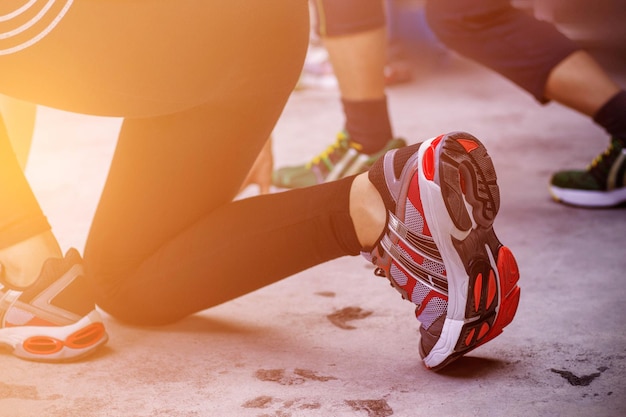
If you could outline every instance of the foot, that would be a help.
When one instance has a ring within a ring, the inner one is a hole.
[[[361,152],[359,144],[352,142],[345,132],[339,132],[336,141],[323,152],[314,158],[308,164],[281,168],[275,171],[273,177],[273,185],[282,188],[301,188],[335,180],[367,171],[377,159],[389,150],[406,146],[404,139],[391,139],[380,152],[370,155]]]
[[[483,145],[475,138],[467,133],[457,132],[431,139],[419,145],[389,152],[370,170],[369,177],[382,195],[388,209],[388,222],[382,238],[371,253],[365,254],[377,267],[377,275],[386,277],[403,296],[417,305],[416,315],[421,324],[420,354],[426,367],[437,371],[470,351],[499,335],[513,319],[519,302],[520,290],[517,285],[519,273],[515,259],[509,249],[502,245],[495,235],[492,225],[499,208],[499,194],[494,167]]]
[[[57,362],[74,360],[90,354],[107,341],[108,337],[101,318],[88,294],[87,284],[82,274],[82,260],[76,249],[70,249],[63,259],[49,259],[45,262],[40,275],[33,284],[25,288],[10,286],[0,279],[0,343],[9,347],[14,355],[24,359],[48,362]]]
[[[616,138],[612,138],[609,147],[588,166],[586,170],[564,171],[558,172],[553,175],[549,188],[551,194],[556,201],[572,205],[584,207],[612,207],[626,202],[626,146]]]

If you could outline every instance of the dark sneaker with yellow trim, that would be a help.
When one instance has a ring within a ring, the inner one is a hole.
[[[385,234],[372,251],[364,255],[377,266],[376,274],[387,278],[403,297],[417,305],[416,315],[421,324],[420,354],[427,368],[438,370],[465,354],[499,335],[515,316],[520,296],[519,273],[516,261],[511,251],[500,243],[493,229],[493,222],[499,209],[500,199],[494,167],[483,145],[471,135],[461,131],[437,137],[420,144],[389,152],[370,169],[369,178],[379,191],[388,209],[388,218]]]
[[[575,170],[558,172],[553,175],[549,189],[551,194],[556,201],[572,205],[584,207],[612,207],[626,202],[626,149],[623,143],[616,138],[612,138],[608,148],[593,160],[586,170]]]
[[[18,288],[9,285],[0,278],[0,343],[10,348],[13,354],[21,358],[35,361],[54,362],[70,361],[89,355],[100,346],[106,343],[108,337],[100,315],[96,310],[87,284],[83,275],[82,260],[76,249],[70,249],[63,259],[48,259],[43,265],[41,274],[33,284],[25,288]]]
[[[306,164],[302,165],[279,168],[273,174],[273,183],[276,187],[285,188],[301,188],[335,180],[367,171],[377,159],[389,150],[405,146],[406,142],[399,138],[391,139],[385,146],[383,150],[371,155],[361,152],[361,147],[358,143],[351,141],[347,133],[343,131],[338,133],[336,141],[325,150]]]

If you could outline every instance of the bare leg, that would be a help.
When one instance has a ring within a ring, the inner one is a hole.
[[[613,81],[590,55],[583,51],[577,51],[566,58],[553,69],[547,81],[545,93],[546,97],[578,111],[586,115],[593,117],[600,108],[611,98],[620,91],[620,87]]]
[[[386,209],[380,195],[372,183],[368,179],[367,172],[356,177],[353,182],[350,192],[350,213],[357,236],[360,243],[363,248],[371,248],[376,242],[381,235],[384,229],[386,221]]]
[[[386,61],[387,36],[385,27],[372,30],[348,35],[329,37],[324,37],[324,44],[329,54],[335,75],[338,81],[341,92],[342,98],[353,101],[378,99],[385,96],[384,68]]]

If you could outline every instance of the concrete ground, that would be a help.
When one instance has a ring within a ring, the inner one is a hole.
[[[454,57],[446,57],[410,83],[391,87],[388,92],[395,132],[413,143],[447,131],[465,130],[479,137],[487,146],[498,170],[503,203],[495,227],[501,240],[515,252],[521,271],[522,298],[516,318],[501,336],[438,373],[426,370],[419,361],[417,326],[412,309],[361,257],[345,258],[323,264],[248,295],[203,312],[174,325],[158,328],[133,328],[106,316],[110,342],[88,361],[56,365],[26,362],[7,354],[0,355],[0,417],[193,416],[292,417],[301,416],[462,416],[626,416],[626,285],[626,210],[586,210],[554,204],[546,191],[550,173],[556,169],[583,167],[608,144],[604,133],[588,119],[556,104],[541,107],[515,86],[491,72]],[[43,108],[40,112],[28,175],[64,249],[83,246],[112,152],[120,120],[75,115]],[[293,94],[274,132],[276,165],[300,163],[327,146],[343,123],[336,90],[302,90]],[[625,86],[626,65],[610,67]]]

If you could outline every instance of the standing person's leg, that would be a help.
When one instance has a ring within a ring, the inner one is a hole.
[[[578,50],[565,58],[556,65],[550,73],[545,83],[545,96],[590,117],[594,117],[602,107],[621,91],[620,86],[606,73],[589,53],[582,50]]]
[[[322,0],[316,2],[316,30],[321,37],[328,52],[334,73],[338,81],[345,118],[345,129],[353,142],[359,145],[363,153],[372,154],[381,150],[392,136],[392,130],[387,110],[384,71],[387,60],[387,50],[388,44],[385,12],[382,0]]]
[[[530,93],[541,103],[554,100],[589,116],[609,133],[612,139],[609,147],[586,171],[566,171],[555,174],[551,181],[551,192],[556,199],[567,203],[586,206],[610,206],[626,201],[626,136],[626,93],[606,73],[589,54],[563,35],[551,24],[537,20],[527,13],[512,7],[508,0],[483,0],[479,2],[464,0],[438,0],[427,2],[427,15],[434,32],[448,46],[462,54],[483,64],[508,78]]]
[[[338,83],[345,120],[344,128],[338,135],[336,142],[306,164],[281,168],[275,171],[273,181],[276,186],[286,188],[297,188],[334,180],[362,172],[371,166],[375,160],[387,150],[404,146],[405,142],[401,139],[394,139],[388,109],[385,87],[385,70],[388,42],[383,0],[321,0],[315,2],[316,20],[316,30],[323,40]]]
[[[606,130],[611,137],[608,148],[591,162],[585,170],[568,170],[555,173],[551,179],[550,192],[557,201],[581,206],[600,207],[611,206],[626,202],[626,91],[620,88],[604,71],[589,54],[583,51],[577,51],[558,64],[551,73],[546,84],[546,96],[592,117],[595,122]]]

